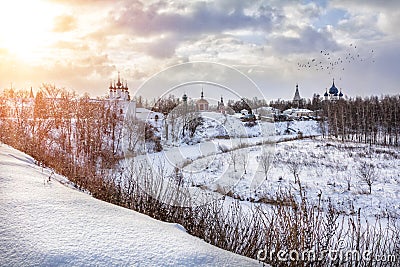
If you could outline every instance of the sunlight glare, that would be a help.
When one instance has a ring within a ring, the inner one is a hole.
[[[53,9],[51,4],[40,0],[31,0],[27,1],[19,0],[15,0],[11,1],[1,1],[0,6],[0,48],[5,49],[14,56],[26,61],[31,61],[37,59],[45,50],[46,46],[51,39],[53,21],[56,14]]]

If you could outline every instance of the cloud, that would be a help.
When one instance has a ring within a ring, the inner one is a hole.
[[[68,32],[76,29],[77,25],[75,17],[68,15],[63,15],[55,17],[54,21],[53,30],[55,32]]]
[[[349,35],[353,40],[360,39],[370,40],[382,38],[385,34],[378,28],[377,23],[378,17],[376,13],[370,14],[360,13],[362,14],[353,14],[350,18],[341,20],[338,24],[336,28],[337,31],[344,36]]]
[[[116,68],[109,58],[107,54],[102,54],[98,55],[89,51],[85,57],[80,58],[76,56],[69,58],[58,58],[49,62],[43,62],[43,64],[29,65],[11,55],[5,56],[0,62],[0,71],[1,77],[7,77],[0,81],[0,86],[5,89],[11,82],[19,89],[32,87],[37,88],[43,83],[49,82],[61,87],[66,87],[70,89],[76,89],[82,92],[86,91],[94,95],[103,95],[107,93],[108,80],[111,75],[116,72]]]
[[[244,4],[237,4],[240,1],[235,1],[236,4],[228,4],[227,1],[217,4],[210,2],[197,2],[183,6],[166,8],[164,4],[157,3],[146,6],[141,1],[127,1],[125,7],[122,12],[118,11],[112,13],[112,23],[117,26],[126,28],[129,31],[143,36],[157,34],[168,32],[194,35],[198,34],[215,33],[227,30],[251,28],[253,29],[260,28],[267,29],[271,27],[273,15],[268,9],[264,9],[264,13],[257,12],[249,10],[246,12]]]
[[[47,0],[50,2],[58,4],[71,5],[77,6],[88,5],[92,5],[90,6],[97,5],[106,4],[118,2],[119,1],[111,0]]]
[[[284,17],[280,12],[280,10],[256,1],[231,1],[225,0],[213,2],[200,1],[192,2],[179,1],[169,2],[154,2],[146,5],[143,1],[136,0],[134,1],[126,1],[109,13],[106,20],[108,33],[115,35],[126,35],[137,51],[155,58],[169,58],[177,56],[176,50],[186,46],[214,35],[229,35],[236,39],[245,39],[261,45],[264,41],[263,33],[270,31],[275,23],[279,24]],[[249,35],[254,31],[259,31],[259,36],[253,38]],[[146,41],[136,40],[146,38]],[[242,34],[247,31],[247,36]]]
[[[172,56],[175,54],[175,50],[176,46],[180,43],[180,38],[174,35],[168,35],[167,37],[159,38],[161,39],[153,42],[152,42],[145,46],[144,52],[149,55],[158,58],[167,58]]]
[[[72,50],[76,52],[79,51],[88,51],[89,49],[89,48],[88,44],[79,42],[70,41],[66,41],[60,40],[62,41],[58,41],[52,45],[53,48],[58,49]]]
[[[364,0],[361,2],[357,0],[332,0],[331,3],[332,6],[340,6],[345,7],[351,9],[353,9],[353,7],[358,7],[358,11],[359,10],[365,7],[370,8],[383,8],[387,9],[400,8],[400,2],[397,0],[386,0],[383,2],[378,1],[374,0]]]
[[[390,0],[382,2],[380,1],[367,0],[363,1],[347,0],[333,0],[330,5],[334,7],[345,9],[350,15],[349,19],[342,22],[340,27],[346,27],[345,30],[356,35],[356,38],[373,38],[377,39],[386,35],[390,38],[394,36],[399,36],[398,26],[400,23],[400,1],[394,0]]]
[[[52,33],[42,50],[44,55],[36,66],[4,58],[10,56],[8,51],[0,49],[0,77],[6,77],[11,81],[21,80],[23,76],[30,80],[40,80],[44,82],[58,81],[81,90],[88,90],[96,85],[99,89],[96,95],[107,93],[103,90],[118,69],[129,80],[130,84],[142,82],[146,78],[168,66],[178,63],[192,61],[213,61],[239,67],[257,77],[259,84],[265,84],[266,88],[279,88],[278,94],[288,85],[289,98],[293,96],[292,84],[304,82],[325,88],[331,81],[331,75],[298,71],[296,65],[298,61],[311,59],[322,50],[334,51],[337,55],[345,53],[351,43],[357,43],[357,47],[370,51],[377,50],[376,67],[370,67],[370,76],[381,82],[391,92],[397,87],[395,70],[399,68],[397,58],[389,55],[398,52],[400,16],[400,1],[388,1],[382,2],[370,0],[363,1],[337,0],[310,1],[274,0],[220,0],[216,1],[202,0],[187,1],[183,0],[166,1],[154,0],[47,0],[57,7],[53,24],[47,24]],[[356,88],[362,78],[364,68],[355,65],[348,73],[342,73],[342,81],[345,88]],[[378,82],[363,83],[363,90],[376,86]],[[385,51],[386,47],[382,43],[392,39],[392,49]],[[378,58],[378,50],[387,52]],[[349,76],[361,78],[351,80]],[[272,80],[276,86],[271,86]],[[304,94],[308,93],[304,87]]]
[[[274,50],[281,54],[316,53],[321,50],[335,51],[339,49],[339,45],[337,43],[333,38],[331,32],[324,30],[317,30],[309,26],[302,29],[298,30],[299,37],[291,37],[279,36],[275,38],[271,41]]]

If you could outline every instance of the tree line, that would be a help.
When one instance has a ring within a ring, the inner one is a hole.
[[[320,116],[325,120],[326,124],[323,130],[324,135],[328,137],[334,137],[344,141],[360,142],[370,144],[375,144],[393,146],[400,146],[400,95],[396,96],[384,96],[380,97],[374,96],[362,98],[361,97],[351,98],[346,100],[328,101],[321,103]]]

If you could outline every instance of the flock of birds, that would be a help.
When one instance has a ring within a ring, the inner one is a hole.
[[[333,52],[326,50],[322,50],[319,52],[319,56],[305,61],[297,63],[297,70],[309,70],[322,72],[326,72],[329,74],[338,74],[337,70],[341,71],[345,71],[346,67],[353,63],[358,62],[369,62],[375,63],[374,54],[374,50],[372,49],[368,51],[363,51],[355,44],[350,44],[348,48],[343,51],[337,52]]]

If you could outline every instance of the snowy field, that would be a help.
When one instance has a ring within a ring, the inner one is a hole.
[[[36,166],[32,158],[1,143],[0,146],[0,266],[189,266],[256,266],[258,262],[223,250],[212,246],[195,237],[191,236],[179,225],[161,222],[136,212],[97,200],[86,194],[72,189],[64,177],[52,174],[50,170]],[[51,175],[51,181],[47,180]]]
[[[378,216],[389,216],[400,219],[400,153],[399,149],[353,143],[344,143],[337,141],[305,139],[278,143],[275,152],[275,158],[266,182],[259,189],[256,196],[251,196],[257,199],[264,198],[274,199],[274,193],[281,188],[286,188],[294,192],[298,191],[298,185],[294,183],[294,177],[292,167],[292,163],[298,164],[298,174],[301,184],[309,199],[317,201],[319,195],[326,202],[330,200],[339,212],[345,214],[352,214],[361,209],[362,214],[369,217]],[[370,195],[368,183],[360,177],[360,169],[363,163],[374,170],[373,181]]]
[[[244,201],[271,203],[276,202],[276,193],[281,190],[289,191],[298,197],[299,187],[294,178],[294,171],[310,201],[317,202],[320,196],[323,203],[332,203],[340,214],[352,215],[360,209],[363,216],[371,217],[378,216],[388,216],[400,219],[400,149],[353,143],[320,139],[319,121],[298,121],[270,123],[258,121],[255,126],[250,127],[232,116],[209,112],[205,112],[201,114],[205,119],[203,125],[199,126],[194,135],[196,144],[180,143],[178,147],[164,147],[164,151],[147,155],[152,166],[163,166],[167,173],[173,173],[175,167],[181,169],[185,184],[190,190],[202,191],[209,193],[219,193],[221,197],[225,194]],[[266,180],[262,165],[262,154],[269,151],[259,144],[272,140],[279,142],[269,152],[273,157]],[[361,166],[371,168],[372,174],[371,188],[362,175]],[[303,136],[316,137],[309,139],[286,141],[297,137],[300,131]],[[229,138],[217,138],[225,135]]]
[[[236,173],[232,167],[232,160],[229,153],[221,153],[196,160],[184,168],[188,170],[202,170],[187,175],[188,182],[215,192],[219,187],[223,186],[224,177],[229,177],[229,187],[225,192],[230,191],[230,195],[245,201],[257,202],[274,203],[276,199],[276,193],[282,190],[289,191],[298,197],[299,187],[295,180],[293,173],[293,168],[297,168],[296,172],[302,186],[310,201],[317,202],[320,195],[323,202],[330,201],[340,213],[350,215],[361,209],[362,214],[366,216],[389,216],[400,219],[400,151],[395,149],[375,146],[371,147],[364,144],[346,143],[323,140],[316,138],[281,142],[276,144],[268,175],[266,180],[260,164],[261,147],[256,145],[246,148],[234,150],[238,157],[238,165]],[[374,174],[370,194],[368,184],[361,176],[361,167],[363,163],[373,168]],[[240,156],[245,156],[246,166],[246,175],[243,171],[240,160]],[[256,188],[252,187],[257,180]]]

